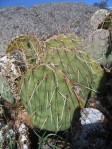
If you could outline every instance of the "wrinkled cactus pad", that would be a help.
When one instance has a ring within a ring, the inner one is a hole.
[[[88,44],[86,44],[87,46],[85,47],[85,51],[90,55],[99,63],[102,65],[106,65],[104,64],[112,62],[112,53],[110,48],[109,37],[109,31],[104,29],[99,29],[95,31],[88,37],[88,38],[86,42]]]
[[[40,48],[41,50],[40,46],[40,42],[38,38],[34,36],[30,35],[21,35],[17,37],[12,40],[7,47],[6,52],[8,54],[14,58],[15,58],[15,62],[16,66],[21,67],[26,67],[25,69],[30,67],[30,65],[35,64],[37,59],[39,58],[39,55],[41,51]]]
[[[99,24],[98,28],[101,29],[99,28],[106,29],[112,29],[112,12],[110,12],[105,18],[101,24]]]
[[[9,83],[8,83],[6,78],[2,76],[0,76],[0,94],[3,99],[6,100],[12,104],[14,103],[14,98],[11,92],[11,87],[10,89]]]
[[[19,84],[19,90],[21,99],[24,106],[28,112],[32,121],[33,125],[38,128],[47,130],[52,131],[56,131],[60,130],[61,131],[69,128],[76,108],[78,107],[78,103],[76,99],[72,90],[72,85],[70,81],[66,77],[59,69],[53,68],[47,65],[39,65],[41,66],[36,66],[32,69],[27,71],[27,72],[22,78]]]

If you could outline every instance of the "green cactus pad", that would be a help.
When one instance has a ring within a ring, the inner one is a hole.
[[[46,52],[45,63],[46,63],[52,66],[58,67],[58,68],[62,70],[62,71],[66,76],[72,83],[78,83],[81,89],[81,91],[80,96],[84,99],[86,100],[91,90],[91,94],[95,95],[97,91],[99,85],[100,79],[104,76],[102,68],[92,59],[89,55],[84,52],[80,51],[76,51],[62,50],[58,50],[54,49],[56,50],[48,50],[47,54]],[[97,81],[95,81],[94,83],[93,78],[95,79],[95,77]]]
[[[29,35],[23,35],[19,36],[15,38],[11,41],[7,47],[6,52],[8,54],[15,58],[16,62],[16,65],[20,67],[20,64],[22,68],[24,66],[28,68],[31,67],[29,66],[36,63],[36,61],[39,57],[39,55],[41,51],[40,43],[37,37]],[[22,63],[21,61],[22,59]]]
[[[28,70],[28,71],[22,78],[19,84],[19,90],[21,99],[24,106],[28,112],[34,126],[40,129],[43,129],[51,131],[62,131],[67,129],[70,127],[71,123],[75,110],[78,106],[78,103],[74,94],[72,90],[72,86],[70,82],[66,77],[60,70],[52,68],[47,65],[42,65],[38,66],[35,66],[32,70]]]
[[[14,98],[11,92],[10,86],[9,85],[5,77],[1,76],[0,77],[0,94],[3,99],[6,100],[12,104],[14,103]]]
[[[64,48],[71,50],[75,49],[76,47],[80,47],[81,43],[81,39],[79,39],[76,35],[72,34],[66,34],[68,35],[60,34],[59,35],[55,35],[51,37],[45,41],[46,49],[58,49],[56,48],[61,49],[66,49]]]

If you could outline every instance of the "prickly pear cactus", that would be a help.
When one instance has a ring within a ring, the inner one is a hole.
[[[22,35],[20,36],[19,36],[15,38],[11,41],[7,47],[6,52],[8,54],[14,58],[15,58],[15,64],[19,69],[20,67],[20,71],[24,71],[28,68],[33,64],[35,64],[38,58],[39,58],[40,50],[41,52],[40,48],[41,50],[40,46],[40,42],[37,37],[29,35],[30,36],[26,35]]]
[[[11,92],[10,86],[9,85],[5,77],[1,76],[0,77],[0,94],[3,99],[8,101],[9,102],[13,104],[14,102],[14,98]]]
[[[74,48],[80,47],[81,43],[81,39],[79,39],[76,35],[72,34],[66,34],[68,35],[60,34],[59,35],[55,35],[49,38],[45,41],[45,45],[46,47],[44,48],[49,49],[58,49],[56,48],[61,49],[66,49],[64,48],[71,50],[76,49]]]
[[[72,85],[70,82],[62,72],[58,69],[50,67],[47,65],[39,65],[41,66],[36,66],[32,69],[27,72],[22,78],[19,84],[19,90],[21,99],[23,104],[30,115],[33,125],[41,129],[49,130],[50,131],[61,131],[66,129],[70,127],[73,116],[74,113],[76,108],[78,107],[78,103],[76,99],[74,98],[74,94],[72,90]]]
[[[90,93],[91,91],[91,96],[93,97],[97,94],[99,90],[98,91],[100,81],[103,80],[103,71],[99,65],[93,61],[93,59],[83,52],[81,52],[73,54],[73,50],[71,54],[67,53],[65,53],[64,57],[60,49],[60,53],[59,55],[55,53],[53,54],[56,56],[51,59],[53,64],[49,64],[37,66],[27,72],[22,78],[19,84],[19,88],[20,96],[25,107],[29,113],[33,124],[37,127],[41,129],[46,129],[52,131],[64,130],[70,127],[70,126],[74,111],[78,105],[84,106],[87,99],[88,99]]]
[[[101,10],[97,10],[93,15],[91,18],[91,19],[90,23],[92,27],[96,30],[98,28],[99,24],[101,24],[104,20],[106,17],[107,15],[108,17],[109,12],[108,11],[104,9],[99,9]]]

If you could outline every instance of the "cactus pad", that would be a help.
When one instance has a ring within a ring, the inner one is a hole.
[[[107,15],[108,17],[109,12],[108,11],[104,9],[99,9],[101,10],[97,10],[93,15],[91,18],[91,22],[90,22],[92,27],[95,29],[97,29],[100,23],[101,24],[103,22],[106,17]]]
[[[78,103],[76,99],[72,90],[72,85],[70,82],[63,73],[59,70],[55,68],[52,68],[47,65],[42,65],[38,66],[35,66],[32,70],[28,70],[27,72],[22,78],[19,84],[19,89],[20,95],[22,102],[29,114],[33,124],[35,126],[38,128],[47,130],[52,131],[64,130],[70,127],[73,116],[74,113],[76,108],[78,107]]]
[[[86,46],[87,45],[89,46],[85,47],[85,51],[90,55],[99,63],[102,65],[106,65],[104,64],[112,62],[112,55],[111,51],[109,54],[108,52],[110,47],[109,42],[109,31],[104,29],[101,29],[94,31],[88,38],[86,42],[87,42]]]
[[[51,37],[45,41],[46,49],[58,49],[56,48],[61,49],[66,49],[64,48],[71,50],[77,48],[75,47],[80,47],[81,43],[81,39],[79,39],[76,35],[72,34],[65,35],[63,34],[58,34],[60,35],[56,35]]]
[[[21,64],[21,67],[25,67],[29,68],[29,66],[36,63],[36,59],[37,60],[40,53],[40,43],[37,37],[29,35],[30,36],[26,35],[22,35],[20,36],[19,36],[15,38],[11,41],[7,47],[6,52],[8,54],[15,58],[15,62],[16,60],[15,64],[20,67]],[[22,63],[21,61],[22,59]]]
[[[103,76],[103,71],[99,65],[87,54],[86,53],[81,51],[77,51],[61,50],[56,49],[54,50],[48,50],[48,54],[47,52],[45,59],[45,62],[50,65],[53,66],[57,67],[62,70],[62,71],[66,76],[72,83],[76,83],[80,84],[81,90],[80,96],[84,99],[86,100],[89,93],[91,90],[91,93],[95,95],[99,84],[100,80]],[[93,78],[96,78],[97,82],[96,80],[93,84]],[[99,74],[98,72],[99,70]]]
[[[105,18],[102,23],[101,21],[101,25],[100,23],[98,27],[100,30],[100,28],[105,29],[112,29],[112,12],[110,12]]]
[[[5,77],[1,76],[0,77],[0,94],[3,99],[8,101],[9,102],[13,104],[14,102],[14,98],[11,92],[10,86],[9,85]]]
[[[91,20],[91,25],[95,28],[93,29],[97,29],[90,35],[89,34],[89,38],[87,38],[85,43],[86,43],[87,47],[86,45],[85,51],[89,54],[99,63],[104,66],[108,64],[110,65],[112,62],[112,13],[107,11],[108,10],[99,9],[101,10],[96,11],[92,17]]]

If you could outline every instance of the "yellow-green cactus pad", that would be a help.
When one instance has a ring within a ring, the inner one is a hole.
[[[45,45],[46,47],[44,48],[49,49],[58,49],[56,48],[61,49],[66,49],[64,48],[71,50],[75,49],[76,47],[80,47],[81,43],[81,39],[79,39],[76,35],[72,34],[66,34],[68,35],[60,34],[59,35],[55,35],[51,37],[45,41]]]

